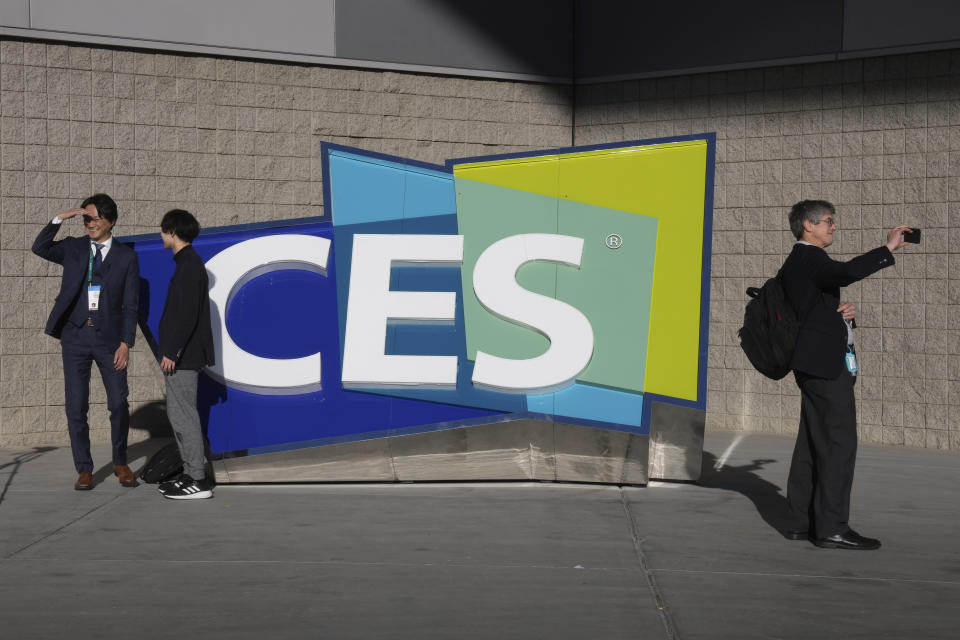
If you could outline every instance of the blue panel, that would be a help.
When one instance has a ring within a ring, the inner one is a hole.
[[[329,155],[330,193],[334,223],[339,226],[415,217],[456,213],[454,179],[451,174],[422,167],[390,161],[379,157],[347,153],[342,151],[331,151]]]
[[[302,270],[285,270],[271,272],[251,280],[234,297],[227,311],[227,329],[235,343],[245,351],[264,358],[297,358],[309,356],[321,350],[323,333],[337,332],[335,317],[321,307],[321,300],[331,300],[331,291],[335,297],[335,282],[322,275]],[[269,333],[269,339],[265,341],[263,333]]]
[[[357,224],[402,218],[405,175],[404,170],[371,161],[364,161],[331,153],[330,164],[332,215],[336,225]]]
[[[559,392],[548,394],[526,396],[527,412],[550,415],[558,420],[575,422],[582,421],[609,423],[637,428],[627,430],[642,434],[648,434],[648,425],[643,425],[644,411],[644,394],[630,393],[577,383],[572,386]]]
[[[558,418],[578,418],[641,427],[643,412],[643,394],[625,392],[578,383],[555,394],[553,414]]]
[[[434,216],[449,214],[456,216],[456,202],[455,187],[452,175],[448,174],[441,176],[419,170],[407,172],[406,177],[403,217],[408,218]]]

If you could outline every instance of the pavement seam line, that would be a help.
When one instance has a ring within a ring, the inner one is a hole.
[[[96,506],[75,518],[44,535],[32,541],[20,548],[4,556],[0,561],[5,561],[12,558],[34,546],[39,544],[56,534],[66,529],[95,512],[111,504],[123,496],[123,494],[117,494],[107,501],[101,504]]]
[[[910,578],[855,576],[834,576],[823,574],[800,574],[757,572],[717,571],[688,570],[684,569],[659,569],[659,573],[678,573],[712,575],[722,575],[783,578],[797,578],[860,581],[929,584],[960,585],[960,581],[938,580],[930,580]]]
[[[650,569],[642,546],[643,540],[640,536],[627,499],[625,489],[621,485],[620,490],[621,504],[627,519],[634,548],[640,567],[646,578],[647,584],[655,601],[660,619],[664,627],[668,640],[680,640],[654,575]]]
[[[413,567],[460,568],[482,568],[512,570],[521,569],[552,571],[608,573],[622,573],[633,572],[631,568],[622,569],[614,568],[588,568],[577,569],[566,566],[491,564],[471,564],[447,562],[427,562],[417,563],[304,560],[202,560],[150,559],[138,558],[137,562],[145,564],[184,564],[207,565],[312,565],[320,566]],[[32,562],[43,561],[59,561],[63,559],[56,556],[33,556],[23,560]],[[96,561],[104,564],[111,563],[130,563],[130,558],[101,558]],[[7,558],[20,561],[20,558]]]

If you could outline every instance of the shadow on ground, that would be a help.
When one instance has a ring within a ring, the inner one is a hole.
[[[718,457],[704,450],[702,474],[698,484],[704,487],[738,492],[751,500],[759,514],[768,525],[782,534],[788,526],[788,511],[787,502],[779,486],[763,478],[757,473],[769,465],[778,462],[776,459],[754,459],[750,463],[741,465],[717,465]]]
[[[49,446],[42,446],[38,447],[33,447],[31,450],[15,455],[11,461],[6,463],[0,464],[0,471],[6,471],[8,474],[6,479],[0,492],[0,504],[4,501],[7,492],[17,474],[22,466],[38,458],[47,452],[55,450],[57,447]]]
[[[173,432],[167,417],[165,401],[153,401],[141,407],[131,414],[130,424],[132,429],[147,431],[149,438],[129,445],[127,452],[128,460],[136,460],[140,458],[147,460],[157,451],[173,439]],[[112,460],[98,469],[93,473],[94,485],[99,484],[114,475]],[[139,474],[143,465],[133,469],[135,476]]]

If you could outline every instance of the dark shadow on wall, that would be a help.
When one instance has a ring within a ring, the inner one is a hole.
[[[772,459],[756,459],[749,463],[740,466],[724,465],[717,470],[717,456],[704,450],[701,479],[696,484],[705,487],[738,492],[751,500],[760,516],[768,525],[782,534],[786,531],[789,524],[787,514],[787,502],[779,486],[761,477],[756,472],[778,460]]]
[[[527,0],[519,3],[512,0],[488,0],[482,3],[462,2],[450,2],[446,0],[427,0],[428,11],[423,18],[430,20],[430,14],[446,14],[454,17],[467,33],[480,34],[504,56],[512,60],[512,66],[520,73],[553,77],[572,78],[574,69],[574,2],[558,2],[554,0]]]
[[[144,278],[140,278],[139,304],[138,315],[138,325],[149,347],[155,358],[159,352],[158,343],[149,326],[147,320],[149,318],[150,306],[150,282]]]

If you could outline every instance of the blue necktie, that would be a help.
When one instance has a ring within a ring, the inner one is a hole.
[[[97,243],[93,243],[96,248],[96,252],[94,260],[94,272],[99,271],[103,261],[102,255],[101,251],[105,245]]]

